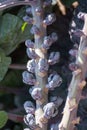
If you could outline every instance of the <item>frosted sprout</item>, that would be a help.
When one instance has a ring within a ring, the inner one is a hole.
[[[25,70],[22,74],[23,80],[23,82],[30,85],[34,85],[36,81],[35,77],[33,76],[34,75],[26,71]]]
[[[57,74],[50,74],[48,78],[48,84],[46,86],[48,89],[53,90],[55,90],[53,89],[60,86],[62,82],[62,78]]]

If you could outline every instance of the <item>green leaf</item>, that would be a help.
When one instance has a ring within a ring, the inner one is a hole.
[[[8,116],[6,112],[4,111],[0,111],[0,128],[1,130],[2,126],[3,128],[6,123],[8,119]]]
[[[68,7],[72,5],[72,3],[76,1],[77,0],[62,0],[62,3]]]
[[[29,32],[31,26],[27,24],[25,24],[25,23],[22,19],[17,16],[7,13],[8,14],[6,14],[2,16],[1,15],[0,24],[0,47],[5,51],[6,55],[10,54],[12,52],[17,48],[20,43],[25,41],[27,39],[32,38],[30,34],[30,30]]]
[[[5,77],[4,80],[3,79],[0,83],[1,86],[16,87],[20,87],[23,86],[22,77],[22,71],[18,70],[20,71],[16,70],[12,70],[8,72]]]
[[[3,79],[8,69],[9,65],[11,62],[11,58],[10,57],[6,57],[4,52],[1,48],[0,51],[0,81]]]

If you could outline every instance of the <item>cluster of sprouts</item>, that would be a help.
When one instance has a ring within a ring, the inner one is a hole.
[[[23,81],[26,85],[31,85],[31,89],[30,87],[29,92],[30,93],[32,98],[36,101],[36,106],[30,101],[26,101],[24,104],[24,108],[26,112],[26,114],[24,117],[24,121],[28,128],[25,128],[25,130],[47,130],[47,124],[48,120],[58,115],[58,108],[61,104],[63,101],[63,99],[57,96],[51,96],[48,103],[48,91],[52,91],[57,87],[61,85],[63,81],[60,75],[56,72],[54,72],[48,75],[49,68],[60,61],[60,52],[51,52],[49,55],[47,52],[50,48],[51,45],[56,43],[55,42],[58,40],[58,36],[55,32],[51,33],[53,34],[47,35],[47,27],[56,21],[56,17],[54,13],[48,14],[45,18],[45,14],[44,12],[45,8],[51,4],[53,0],[7,0],[0,3],[0,10],[2,10],[6,9],[10,7],[21,5],[29,5],[29,8],[26,9],[26,16],[23,17],[23,20],[29,24],[33,24],[32,25],[30,32],[34,35],[34,41],[27,39],[25,42],[25,46],[27,47],[26,52],[29,59],[27,63],[27,70],[22,73]],[[87,69],[87,14],[82,12],[80,12],[77,17],[79,19],[84,21],[84,25],[82,30],[79,29],[70,31],[70,36],[74,35],[75,36],[80,38],[80,41],[79,46],[76,42],[73,47],[70,51],[69,51],[71,64],[70,62],[69,67],[69,68],[72,72],[72,79],[68,89],[68,94],[65,105],[63,113],[63,117],[59,125],[57,124],[59,123],[53,124],[51,124],[50,130],[73,130],[80,121],[80,117],[77,117],[77,110],[79,102],[81,98],[82,89],[83,89],[86,84],[85,77],[86,77]],[[57,1],[60,7],[60,1],[58,0],[54,0],[54,2]],[[73,22],[72,24],[73,28],[77,25]]]
[[[64,106],[63,116],[60,124],[59,125],[59,130],[72,130],[77,129],[76,126],[77,125],[79,124],[81,120],[80,117],[77,117],[77,111],[79,102],[81,99],[82,91],[84,87],[86,84],[85,78],[86,78],[87,69],[86,65],[87,67],[87,49],[86,51],[87,43],[87,14],[82,12],[80,12],[77,16],[77,20],[79,17],[79,19],[84,21],[83,29],[82,30],[76,29],[78,30],[71,30],[70,36],[73,32],[74,37],[78,37],[80,38],[80,42],[79,45],[75,43],[73,48],[69,51],[69,54],[72,56],[70,57],[72,62],[69,65],[69,67],[72,72],[72,79],[69,86],[68,91],[68,95],[66,101],[65,108]],[[67,121],[66,119],[67,116]]]
[[[58,37],[56,33],[54,32],[51,34],[47,36],[46,28],[54,22],[56,21],[56,17],[55,14],[48,14],[45,18],[44,15],[44,11],[45,7],[50,5],[51,3],[51,1],[46,1],[44,2],[40,0],[36,1],[32,1],[31,7],[27,8],[26,11],[26,16],[23,17],[23,20],[29,24],[30,24],[34,25],[32,26],[30,31],[34,36],[34,41],[33,41],[29,39],[25,41],[25,44],[27,48],[26,51],[29,60],[27,63],[27,70],[22,73],[23,81],[25,83],[29,85],[31,85],[31,87],[29,90],[29,92],[34,100],[36,100],[36,108],[30,101],[26,101],[24,104],[24,108],[27,114],[27,115],[24,116],[24,121],[28,127],[29,128],[32,130],[39,130],[37,129],[46,130],[47,128],[47,123],[50,118],[57,116],[58,112],[58,108],[64,100],[59,97],[55,96],[50,98],[50,102],[48,102],[48,91],[53,90],[57,87],[59,87],[62,83],[62,79],[60,75],[56,72],[52,73],[48,76],[49,66],[58,63],[60,59],[60,52],[51,52],[48,56],[47,51],[49,48],[50,50],[50,46],[55,43],[58,39]],[[41,117],[38,116],[38,113],[39,115],[41,114]],[[41,109],[42,113],[39,113],[40,112]]]

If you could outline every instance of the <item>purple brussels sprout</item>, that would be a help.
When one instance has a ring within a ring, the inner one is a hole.
[[[26,113],[31,114],[35,114],[35,108],[34,104],[30,101],[26,101],[24,104],[24,108],[26,112]]]
[[[40,15],[42,12],[42,8],[41,7],[37,7],[35,11],[36,11],[36,13]]]
[[[43,22],[43,24],[47,26],[52,24],[52,23],[56,21],[56,17],[55,14],[51,13],[53,14],[49,14]]]
[[[42,91],[42,89],[38,87],[34,88],[33,89],[31,92],[31,95],[34,100],[41,100],[43,96]]]
[[[46,59],[40,58],[38,64],[38,68],[41,73],[47,72],[49,67],[48,63]]]
[[[45,35],[44,40],[42,47],[45,49],[49,49],[53,42],[51,36],[46,36]]]
[[[53,102],[49,102],[51,103],[46,104],[43,109],[44,111],[44,117],[48,119],[49,119],[56,116],[58,114],[58,110],[56,106]]]
[[[70,55],[76,57],[78,53],[78,50],[73,48],[74,49],[70,49],[69,52]]]
[[[55,96],[51,96],[50,98],[50,102],[52,102],[56,105],[57,109],[63,102],[63,99],[60,97]]]
[[[86,13],[80,12],[79,12],[77,16],[79,19],[84,20],[84,17]]]
[[[57,33],[53,32],[51,35],[51,37],[54,43],[55,42],[58,40],[58,36]]]
[[[55,90],[53,89],[60,86],[62,82],[62,78],[57,74],[50,74],[50,76],[48,78],[48,85],[47,83],[46,88],[48,88],[50,90]]]
[[[60,54],[59,52],[51,52],[49,57],[48,62],[50,65],[53,65],[59,62]]]
[[[36,35],[40,35],[41,33],[40,29],[35,25],[33,25],[30,31],[32,34]]]
[[[34,48],[34,42],[33,42],[29,39],[25,41],[25,43],[26,47],[30,48]]]
[[[35,122],[35,118],[33,114],[28,114],[24,116],[24,121],[27,126],[32,130],[34,130],[38,127]]]
[[[34,59],[38,58],[38,56],[35,52],[35,50],[31,48],[27,48],[27,50],[26,51],[29,58]]]
[[[30,15],[31,13],[32,15],[32,9],[33,8],[29,7],[26,9],[26,13]]]
[[[32,73],[35,73],[35,68],[36,64],[34,59],[30,60],[27,62],[27,70]]]
[[[23,17],[23,20],[29,24],[33,24],[34,22],[33,18],[32,18],[27,15]]]
[[[53,32],[51,35],[47,36],[44,37],[44,39],[42,47],[45,49],[49,49],[50,47],[58,38],[57,34]]]
[[[36,82],[36,80],[34,76],[32,76],[34,75],[26,71],[25,70],[22,74],[23,80],[23,82],[30,85],[34,85]]]
[[[51,5],[52,1],[53,0],[45,0],[43,4],[43,6],[44,8],[50,5]]]
[[[58,130],[58,123],[54,123],[56,124],[51,124],[50,129],[51,130]]]
[[[69,69],[72,71],[74,71],[78,69],[78,65],[75,63],[73,62],[69,64]]]

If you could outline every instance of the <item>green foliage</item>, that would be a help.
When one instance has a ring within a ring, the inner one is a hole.
[[[18,16],[12,15],[14,14],[7,13],[3,15],[2,16],[2,11],[0,14],[0,49],[1,47],[0,51],[1,49],[0,54],[0,82],[3,79],[8,69],[10,62],[11,64],[11,58],[9,57],[4,56],[7,55],[8,55],[14,51],[19,45],[19,44],[23,42],[27,39],[31,39],[32,37],[33,36],[29,33],[31,32],[29,31],[31,26],[26,23],[22,20],[22,16],[20,15],[24,12],[21,13],[21,11]]]
[[[5,77],[4,80],[3,79],[1,83],[0,81],[0,85],[4,86],[13,87],[19,87],[23,86],[22,77],[21,73],[22,75],[22,71],[14,70],[10,71],[9,71]]]
[[[1,16],[0,23],[0,47],[5,51],[6,55],[10,54],[12,52],[17,48],[20,43],[25,41],[26,39],[31,38],[30,31],[29,33],[30,26],[26,24],[25,23],[22,19],[17,16],[7,13],[8,14],[4,14],[6,15]]]
[[[71,6],[73,2],[78,1],[76,0],[62,0],[63,4],[69,7],[70,6]]]
[[[6,123],[8,119],[8,116],[6,112],[4,111],[0,111],[0,128],[1,130],[2,126],[3,128]]]
[[[4,52],[1,48],[0,50],[0,82],[2,80],[6,73],[8,69],[8,67],[11,62],[11,58],[10,57],[6,57]]]

